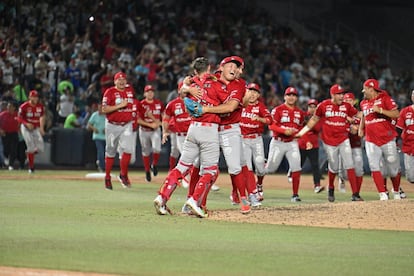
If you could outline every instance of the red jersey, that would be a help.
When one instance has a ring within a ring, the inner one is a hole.
[[[182,98],[178,97],[168,103],[165,109],[165,114],[170,117],[169,124],[169,130],[172,132],[183,133],[187,133],[187,131],[191,122],[191,118],[185,108],[184,102]]]
[[[389,110],[396,110],[398,107],[394,100],[386,93],[382,92],[374,99],[361,101],[360,106],[365,118],[365,140],[379,146],[383,145],[394,139],[397,135],[394,124],[392,119],[382,114],[373,111],[373,106],[376,105],[384,109]]]
[[[164,107],[163,103],[159,100],[154,98],[152,102],[150,102],[145,99],[144,99],[140,101],[142,102],[141,103],[146,112],[143,118],[144,121],[149,123],[153,122],[153,120],[147,116],[147,112],[151,112],[155,119],[161,121],[162,117],[162,112],[164,111]],[[145,126],[140,126],[145,130],[150,131],[154,129]]]
[[[117,110],[106,114],[106,117],[109,122],[120,123],[125,123],[129,122],[133,120],[133,104],[135,99],[134,94],[132,87],[128,86],[122,91],[113,86],[107,89],[103,95],[102,106],[113,106],[123,101],[121,100],[127,99],[128,103],[126,107]]]
[[[227,84],[228,99],[227,97],[226,102],[230,100],[235,100],[239,102],[239,107],[235,110],[233,112],[224,114],[220,114],[221,119],[221,123],[220,124],[224,125],[238,123],[240,122],[242,110],[243,109],[242,102],[246,89],[246,83],[244,79],[236,79]]]
[[[401,133],[402,143],[402,152],[403,152],[407,154],[414,155],[414,108],[411,104],[411,106],[406,107],[401,110],[400,115],[397,122],[397,127],[402,129],[402,135]]]
[[[302,128],[305,116],[305,112],[296,106],[292,108],[288,107],[286,104],[282,104],[272,109],[271,114],[273,119],[273,123],[272,127],[273,137],[277,139],[285,142],[289,142],[295,139],[294,134],[298,132]],[[287,136],[283,133],[284,129],[288,129],[289,128],[294,130],[293,135]],[[276,128],[280,131],[275,131]]]
[[[134,130],[134,131],[138,129],[138,118],[144,118],[145,112],[145,110],[142,105],[140,101],[136,99],[134,99],[132,107],[133,128]]]
[[[10,113],[8,110],[5,110],[0,113],[0,129],[1,129],[7,133],[14,133],[19,131],[19,123],[17,119],[17,112]]]
[[[353,117],[358,113],[357,109],[350,104],[344,101],[341,105],[334,104],[331,99],[327,99],[320,103],[316,108],[315,115],[321,119],[323,119],[321,135],[321,139],[325,144],[333,146],[337,146],[347,139],[349,138],[349,123],[347,119],[349,117]]]
[[[35,104],[37,105],[33,105],[29,102],[31,101],[26,101],[26,102],[21,105],[20,105],[18,113],[18,121],[23,124],[31,123],[35,128],[41,127],[40,126],[40,119],[44,114],[45,112],[43,104],[39,103]]]
[[[267,108],[262,102],[258,101],[258,102],[254,104],[250,104],[244,108],[242,110],[240,124],[242,135],[257,134],[263,134],[265,124],[259,121],[252,120],[253,116],[256,116],[268,119],[270,124],[272,121],[272,116]]]
[[[203,94],[200,100],[192,98],[193,99],[200,102],[203,105],[216,106],[221,104],[228,98],[228,93],[226,89],[226,85],[219,80],[213,75],[205,75],[202,79],[198,78],[193,78],[194,82],[191,86],[197,87],[201,90]],[[214,113],[206,113],[199,117],[192,118],[193,121],[211,123],[215,123],[220,124],[221,119],[219,115]]]
[[[298,140],[299,148],[305,150],[307,149],[307,143],[311,143],[312,144],[312,148],[319,148],[319,134],[321,130],[322,126],[322,121],[320,120],[312,129],[307,132],[301,137]],[[309,120],[311,116],[308,112],[305,117],[305,121]]]
[[[363,138],[359,137],[358,133],[352,134],[353,133],[349,133],[349,138],[351,146],[351,148],[358,148],[362,147],[362,139]],[[360,119],[356,117],[354,117],[354,123],[352,124],[359,125],[360,123]]]

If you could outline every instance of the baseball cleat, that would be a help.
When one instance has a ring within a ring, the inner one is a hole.
[[[352,195],[351,200],[352,201],[364,201],[360,196],[358,193],[356,193]]]
[[[151,173],[148,171],[145,172],[146,176],[146,180],[147,182],[151,182]]]
[[[156,210],[157,214],[162,215],[166,215],[168,211],[167,210],[165,203],[161,195],[158,195],[154,200],[153,202],[155,210]]]
[[[158,174],[158,170],[157,166],[153,165],[152,164],[151,169],[152,171],[154,176],[157,176]]]
[[[213,184],[211,188],[212,191],[219,191],[220,189],[220,187],[215,184]]]
[[[320,185],[316,185],[314,188],[314,193],[319,193],[323,191],[324,189],[324,187]]]
[[[386,192],[380,192],[379,195],[379,197],[381,201],[385,201],[389,199],[389,198]]]
[[[251,210],[250,205],[250,204],[245,197],[242,197],[240,201],[240,205],[241,205],[240,211],[242,214],[246,214],[250,213]]]
[[[190,197],[186,202],[185,205],[189,207],[195,215],[201,218],[206,218],[208,215],[198,206],[196,201],[192,198],[194,197]]]
[[[329,202],[333,202],[335,201],[334,190],[335,189],[329,189],[328,192],[328,200]]]
[[[291,202],[301,202],[301,198],[300,200],[299,195],[293,195],[291,198]]]
[[[262,206],[262,203],[259,201],[257,193],[255,194],[251,193],[250,195],[249,193],[249,199],[251,207],[256,208],[260,208],[258,207]]]
[[[112,190],[113,189],[111,180],[110,178],[106,178],[105,181],[105,189],[110,190]]]
[[[118,179],[124,188],[130,188],[131,186],[130,182],[127,176],[120,175],[119,174]]]

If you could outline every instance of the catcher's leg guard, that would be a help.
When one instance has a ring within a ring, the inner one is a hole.
[[[182,179],[182,176],[180,171],[176,169],[172,169],[168,174],[167,177],[162,186],[159,192],[159,193],[164,199],[169,200],[171,196],[175,190],[178,184],[180,179]]]

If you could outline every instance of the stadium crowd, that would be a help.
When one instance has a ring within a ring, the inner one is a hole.
[[[278,24],[270,14],[260,9],[251,1],[243,1],[235,8],[230,1],[200,1],[195,11],[193,4],[187,1],[116,1],[74,0],[58,6],[59,1],[22,1],[21,6],[16,8],[15,2],[6,1],[0,5],[0,95],[2,103],[0,110],[5,110],[8,102],[22,103],[26,101],[30,90],[38,90],[41,102],[45,105],[46,121],[45,130],[47,134],[52,127],[63,127],[68,116],[78,122],[69,125],[77,127],[86,127],[90,115],[96,110],[104,91],[113,84],[113,75],[120,71],[125,72],[138,97],[142,98],[145,85],[151,84],[156,89],[156,97],[166,103],[176,96],[177,82],[189,73],[189,65],[195,57],[205,56],[215,68],[223,57],[231,55],[242,56],[245,62],[244,79],[261,85],[263,98],[269,110],[282,103],[285,89],[290,86],[295,87],[299,93],[298,104],[305,109],[307,101],[312,98],[321,101],[329,97],[329,87],[334,83],[340,84],[348,91],[353,91],[357,98],[361,99],[361,85],[365,79],[376,78],[395,100],[401,109],[411,103],[408,96],[414,87],[411,72],[399,71],[384,63],[378,53],[365,54],[356,52],[348,42],[305,41],[289,27]]]

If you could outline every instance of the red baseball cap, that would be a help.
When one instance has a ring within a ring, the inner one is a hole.
[[[315,99],[309,99],[307,104],[310,105],[318,105],[318,101]]]
[[[291,87],[287,87],[285,90],[285,91],[284,95],[295,94],[293,95],[298,95],[298,93],[296,89],[297,88]]]
[[[38,97],[39,96],[37,91],[35,90],[31,90],[29,93],[29,97]]]
[[[260,86],[258,84],[254,83],[249,83],[246,88],[252,90],[254,90],[260,93],[261,92],[260,90]]]
[[[127,77],[125,73],[123,72],[119,72],[115,74],[114,77],[114,81],[115,81],[121,78],[126,79]]]
[[[349,92],[344,95],[344,100],[355,100],[355,97],[353,93],[351,92]]]
[[[379,92],[383,92],[383,90],[379,87],[379,83],[378,80],[374,79],[369,79],[365,81],[363,85],[365,87],[371,87],[375,90]]]
[[[150,91],[155,91],[155,90],[152,85],[146,85],[144,88],[144,93]]]
[[[220,62],[220,66],[222,66],[230,62],[234,62],[238,67],[244,67],[244,61],[241,57],[237,56],[230,56],[225,58]]]
[[[345,93],[345,91],[339,84],[335,84],[331,86],[330,90],[330,94],[340,94]]]

